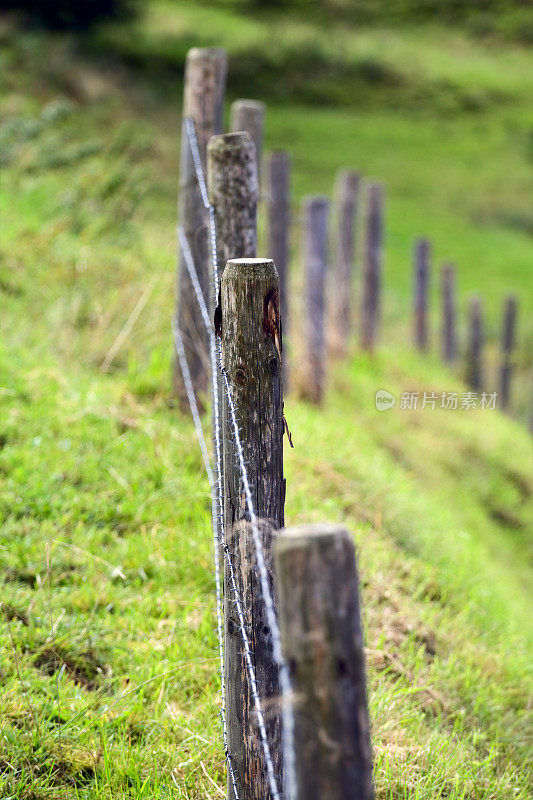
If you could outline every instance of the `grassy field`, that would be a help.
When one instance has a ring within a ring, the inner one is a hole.
[[[286,453],[288,522],[341,521],[355,533],[362,577],[377,798],[384,799],[527,800],[531,790],[531,710],[533,635],[531,616],[533,489],[531,440],[523,425],[494,411],[375,411],[374,391],[462,391],[460,377],[444,370],[434,355],[420,361],[408,348],[411,243],[419,232],[432,236],[438,261],[449,257],[459,264],[462,304],[473,290],[483,292],[491,337],[497,336],[502,292],[513,288],[521,298],[519,368],[525,377],[533,350],[531,271],[532,115],[531,56],[517,45],[473,42],[464,35],[437,28],[323,30],[297,19],[289,26],[272,17],[273,45],[258,20],[181,3],[155,4],[130,32],[126,27],[101,30],[81,47],[68,38],[25,32],[2,22],[2,227],[0,375],[0,598],[4,612],[0,629],[0,797],[31,799],[217,798],[225,782],[218,723],[210,500],[192,425],[169,401],[179,85],[184,52],[193,44],[222,44],[231,50],[230,94],[244,93],[243,53],[267,52],[277,79],[288,63],[285,89],[266,76],[267,62],[248,72],[254,89],[268,92],[267,146],[286,146],[294,156],[294,216],[302,193],[330,190],[335,168],[351,164],[387,182],[386,315],[383,347],[372,360],[356,352],[331,370],[327,402],[320,412],[288,396],[285,409],[296,447]],[[323,51],[323,70],[293,81],[293,61],[308,40],[307,52]],[[139,302],[143,310],[105,373],[101,366]],[[375,78],[375,62],[401,77],[392,104],[392,87]],[[525,414],[525,378],[517,385],[516,414]],[[296,309],[300,285],[295,236],[293,283]],[[324,98],[339,77],[339,93]]]

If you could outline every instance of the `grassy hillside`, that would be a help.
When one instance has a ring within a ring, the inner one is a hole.
[[[209,493],[191,423],[168,400],[177,170],[177,101],[140,74],[135,82],[123,67],[102,68],[76,54],[68,42],[2,27],[3,101],[0,384],[0,596],[4,613],[0,633],[0,796],[13,799],[218,797],[225,780],[219,740]],[[295,194],[330,188],[334,168],[350,162],[388,182],[387,336],[382,350],[371,360],[356,353],[332,371],[326,407],[318,412],[289,397],[285,407],[296,448],[286,453],[288,522],[343,521],[355,532],[362,576],[378,799],[527,800],[531,784],[530,731],[533,637],[531,622],[532,445],[524,427],[494,411],[375,411],[374,391],[462,391],[461,381],[430,358],[420,362],[401,342],[409,293],[410,238],[423,230],[434,238],[438,255],[458,258],[464,291],[483,288],[494,330],[502,286],[513,286],[521,294],[524,335],[531,254],[530,234],[498,218],[502,210],[526,208],[529,110],[519,74],[529,58],[521,50],[489,53],[473,46],[493,83],[497,72],[514,99],[500,108],[465,112],[385,110],[372,102],[360,109],[269,106],[268,141],[290,147],[295,157]],[[466,49],[467,41],[442,31],[442,50],[432,51],[413,31],[397,38],[399,48],[416,41],[419,58],[435,64],[453,42]],[[142,309],[106,373],[100,367],[137,307]],[[468,86],[469,53],[463,66],[447,66]],[[496,209],[480,222],[472,213],[474,208]],[[362,34],[378,48],[380,32]]]

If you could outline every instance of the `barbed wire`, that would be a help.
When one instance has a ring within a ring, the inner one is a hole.
[[[178,238],[204,323],[209,335],[213,391],[213,417],[215,456],[217,477],[216,482],[210,462],[178,323],[174,321],[176,347],[180,346],[178,357],[188,376],[184,381],[206,469],[212,490],[212,499],[216,491],[217,498],[212,500],[213,525],[215,542],[222,548],[235,601],[251,692],[255,707],[269,784],[273,800],[281,800],[269,746],[265,722],[242,605],[236,585],[234,567],[225,537],[224,502],[222,479],[222,457],[219,394],[219,387],[224,391],[231,421],[250,523],[265,610],[272,640],[272,654],[278,670],[282,702],[283,724],[283,754],[285,781],[285,793],[287,800],[296,796],[293,739],[293,719],[289,670],[282,653],[281,640],[259,530],[259,521],[254,507],[235,408],[228,377],[222,363],[221,343],[211,321],[190,248],[184,229],[178,225]],[[184,122],[202,201],[209,215],[209,228],[213,274],[214,298],[218,298],[220,285],[218,265],[215,208],[210,204],[193,120],[187,117]],[[233,789],[237,798],[232,764],[227,745],[227,732],[225,716],[225,687],[223,670],[222,615],[220,604],[220,568],[216,555],[215,574],[217,586],[217,624],[221,657],[221,689],[223,696],[223,737],[228,767],[232,772]],[[216,513],[215,502],[218,502],[218,520]]]
[[[222,732],[225,757],[235,797],[235,800],[239,800],[235,773],[229,752],[227,733],[226,710],[226,692],[224,672],[224,653],[223,616],[221,600],[221,583],[219,558],[220,546],[220,531],[216,500],[217,494],[217,484],[221,484],[218,474],[216,480],[211,464],[189,369],[182,337],[178,322],[174,318],[172,325],[175,345],[191,412],[211,492],[212,502],[212,518],[214,542],[215,579],[217,629],[219,660],[219,675],[221,691],[221,706],[220,713],[222,724]]]

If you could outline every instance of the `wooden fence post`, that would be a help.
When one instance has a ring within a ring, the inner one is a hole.
[[[221,328],[223,365],[226,371],[239,427],[240,439],[255,511],[259,517],[267,519],[276,529],[282,527],[284,519],[285,481],[283,474],[283,404],[281,358],[281,333],[279,329],[279,282],[274,262],[269,259],[235,259],[228,262],[222,279],[221,298]],[[228,742],[239,780],[242,800],[264,800],[270,798],[262,754],[258,741],[255,713],[251,703],[240,635],[234,624],[235,609],[227,566],[224,581],[225,608],[227,613],[226,644],[226,671],[228,690],[227,724]],[[249,520],[235,436],[227,397],[224,397],[223,428],[224,476],[224,513],[227,541],[233,556],[246,562],[240,569],[246,580],[251,581],[250,572],[255,570],[255,559],[243,538],[247,528],[233,528],[242,519]],[[245,616],[253,622],[252,640],[264,643],[253,654],[259,680],[259,689],[261,697],[272,698],[279,694],[277,668],[272,658],[270,634],[263,617],[256,615],[247,598],[253,596],[245,593]],[[281,772],[279,705],[272,701],[264,708],[273,761],[279,776]],[[229,787],[229,797],[234,798]]]
[[[322,196],[303,198],[303,247],[306,303],[303,312],[304,332],[307,351],[304,360],[304,373],[302,387],[302,394],[304,398],[319,405],[323,400],[325,376],[325,334],[324,330],[325,304],[325,287],[328,253],[328,222],[329,202],[327,198]]]
[[[382,207],[383,203],[382,188],[379,184],[373,184],[368,187],[366,226],[365,253],[363,275],[361,321],[361,348],[372,353],[376,343],[380,313],[380,300],[382,271],[383,215]]]
[[[517,304],[517,298],[513,295],[508,295],[505,300],[502,333],[501,356],[502,360],[500,374],[500,406],[503,410],[507,410],[510,404],[511,388],[511,381],[513,366],[513,351],[515,344],[515,335]]]
[[[454,363],[457,357],[456,311],[455,286],[455,267],[448,263],[442,266],[441,277],[442,307],[442,351],[443,359],[446,363],[450,364]]]
[[[227,66],[227,56],[224,50],[207,48],[194,48],[188,52],[185,69],[182,117],[191,117],[195,126],[201,162],[205,173],[207,144],[210,137],[221,130]],[[204,297],[209,298],[210,277],[207,232],[208,218],[197,181],[187,133],[183,124],[181,139],[180,168],[178,200],[178,221],[183,228],[191,249]],[[208,338],[181,248],[176,284],[178,289],[177,314],[194,389],[199,400],[207,393],[209,362]],[[175,357],[173,371],[173,392],[182,405],[188,403],[178,360]]]
[[[224,594],[225,618],[225,660],[226,714],[228,737],[228,747],[236,777],[240,800],[271,800],[271,795],[264,763],[264,756],[248,674],[244,658],[244,650],[232,584],[226,567]],[[261,700],[272,760],[280,789],[282,784],[282,766],[280,692],[278,669],[273,660],[271,636],[257,569],[251,522],[242,521],[237,523],[227,533],[227,545],[232,559],[236,588],[240,599],[251,651],[259,695]],[[273,555],[274,530],[268,519],[257,522],[269,579],[270,590],[274,596]],[[233,789],[228,775],[228,800],[235,800]]]
[[[270,154],[267,163],[267,187],[268,223],[268,254],[273,259],[278,271],[280,288],[280,309],[285,347],[283,362],[283,371],[284,387],[287,391],[288,381],[288,369],[286,344],[289,318],[288,297],[289,236],[290,226],[290,158],[288,154],[282,151],[276,151]]]
[[[261,163],[264,134],[264,125],[266,106],[263,102],[247,99],[240,99],[233,102],[231,106],[231,112],[230,131],[237,132],[247,131],[255,144],[257,157],[258,173],[259,177],[261,174]]]
[[[352,324],[352,303],[354,262],[355,254],[355,234],[357,206],[360,182],[360,175],[357,171],[343,169],[338,172],[335,183],[335,199],[337,231],[337,238],[335,268],[333,279],[333,306],[331,315],[331,352],[334,357],[341,357],[345,355]]]
[[[208,147],[208,186],[209,200],[214,209],[217,244],[217,256],[220,279],[227,261],[234,258],[255,258],[257,247],[257,200],[258,194],[256,153],[254,144],[248,133],[240,132],[214,136],[210,141]]]
[[[429,261],[431,249],[429,241],[424,238],[420,238],[415,241],[414,258],[415,275],[414,288],[414,339],[416,347],[422,352],[427,352],[429,340],[428,321],[429,266]]]
[[[332,525],[309,525],[280,532],[275,543],[276,578],[279,601],[279,616],[283,653],[290,670],[294,721],[294,751],[296,772],[297,794],[295,800],[373,800],[371,753],[367,705],[364,654],[355,553],[351,537],[344,528]]]
[[[469,310],[469,320],[468,345],[466,363],[466,383],[472,390],[480,392],[483,388],[483,371],[482,360],[483,338],[482,305],[479,297],[473,297],[470,303]]]

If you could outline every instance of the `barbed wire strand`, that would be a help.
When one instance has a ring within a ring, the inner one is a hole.
[[[207,309],[185,233],[181,228],[180,240],[185,259],[201,311],[202,316],[210,337],[212,369],[216,459],[219,478],[217,482],[218,488],[219,514],[218,532],[227,562],[238,611],[242,611],[236,587],[231,558],[225,539],[223,511],[223,490],[221,478],[221,445],[217,373],[221,374],[224,392],[226,396],[232,424],[239,463],[251,525],[257,563],[267,619],[271,631],[273,656],[278,667],[282,700],[283,722],[283,749],[286,796],[287,800],[296,796],[293,739],[294,723],[291,696],[290,674],[282,653],[281,639],[273,603],[258,525],[258,519],[254,508],[235,409],[227,374],[223,366],[220,339],[216,337]],[[219,293],[219,278],[214,207],[209,202],[193,119],[185,118],[185,124],[197,179],[203,203],[209,214],[209,225],[215,301]],[[278,800],[279,796],[264,721],[243,615],[241,625],[246,659],[262,742],[269,781],[274,800]]]
[[[219,660],[219,675],[221,691],[221,704],[220,715],[222,723],[222,734],[225,757],[234,793],[235,800],[239,800],[235,774],[228,747],[226,713],[226,691],[224,671],[224,657],[223,614],[221,600],[221,582],[219,556],[220,538],[219,520],[217,510],[217,486],[220,482],[218,475],[216,480],[211,464],[192,382],[184,348],[182,336],[177,320],[172,320],[172,326],[175,345],[192,416],[211,492],[212,502],[212,517],[214,540],[215,579],[216,589],[216,606],[217,628]]]

